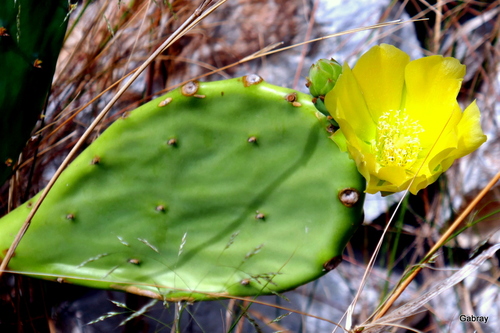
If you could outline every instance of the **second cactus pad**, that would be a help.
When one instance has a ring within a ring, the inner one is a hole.
[[[192,82],[137,109],[113,124],[64,171],[35,216],[30,227],[9,264],[9,270],[28,272],[34,276],[100,288],[123,290],[169,300],[203,300],[231,295],[244,296],[286,291],[319,277],[336,266],[347,242],[361,221],[364,182],[347,154],[341,152],[330,138],[331,127],[327,119],[315,109],[310,96],[262,82],[258,76],[250,75],[242,78],[208,83]],[[29,212],[35,197],[0,220],[0,258]]]

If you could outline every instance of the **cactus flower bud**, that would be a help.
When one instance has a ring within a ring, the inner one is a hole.
[[[314,97],[325,96],[328,92],[332,90],[336,83],[338,78],[342,72],[342,66],[336,61],[333,58],[329,60],[325,59],[321,59],[312,65],[309,71],[309,75],[307,78],[307,82],[306,86],[308,87],[310,92]]]

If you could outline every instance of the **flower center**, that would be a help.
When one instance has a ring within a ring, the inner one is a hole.
[[[424,130],[422,126],[416,121],[411,121],[404,111],[398,110],[394,111],[392,110],[382,114],[379,119],[377,129],[375,148],[379,164],[383,166],[391,166],[410,167],[416,161],[421,150],[421,146],[419,136]]]

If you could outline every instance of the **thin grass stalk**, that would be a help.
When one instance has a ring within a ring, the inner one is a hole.
[[[399,214],[399,218],[397,220],[395,224],[395,236],[391,243],[386,244],[394,249],[397,249],[399,244],[400,237],[403,229],[404,223],[404,216],[407,210],[408,203],[409,199],[409,196],[406,196],[403,202],[403,206]],[[387,270],[386,281],[383,288],[381,298],[381,302],[385,299],[389,290],[389,285],[390,277],[393,272],[394,264],[396,260],[396,251],[390,251],[388,257],[387,266],[386,264]]]
[[[436,17],[436,21],[434,26],[433,47],[433,51],[436,55],[439,52],[441,35],[441,28],[443,16],[443,0],[437,0],[436,8],[435,11]]]

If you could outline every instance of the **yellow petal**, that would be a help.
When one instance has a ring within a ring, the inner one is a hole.
[[[450,126],[453,131],[448,133],[442,137],[434,148],[430,158],[429,167],[432,171],[440,165],[440,172],[444,172],[453,164],[454,160],[464,156],[474,151],[487,140],[481,128],[480,121],[480,111],[474,100],[465,110],[456,124]]]
[[[349,66],[346,63],[343,67],[343,71],[336,84],[333,90],[328,93],[325,98],[325,106],[332,116],[339,124],[344,119],[348,120],[351,128],[362,140],[368,141],[375,136],[376,127],[373,121],[364,99],[363,94],[359,87],[357,82]],[[348,133],[343,129],[347,137]]]
[[[424,146],[432,145],[436,138],[450,118],[455,119],[460,116],[456,108],[456,98],[460,89],[463,76],[465,75],[465,66],[461,64],[457,59],[451,58],[444,58],[441,56],[431,56],[410,62],[406,68],[405,74],[406,90],[406,98],[405,105],[406,111],[411,119],[418,119],[420,125],[424,127],[426,131],[422,136]]]
[[[415,195],[417,194],[419,190],[423,189],[437,180],[440,174],[441,173],[437,174],[427,177],[423,175],[419,177],[416,177],[413,181],[409,189],[410,192]]]
[[[412,178],[408,176],[406,172],[405,168],[396,166],[391,166],[387,167],[384,167],[379,170],[378,174],[379,178],[384,180],[390,183],[395,185],[400,186],[408,181],[408,180]]]
[[[487,140],[487,138],[484,134],[481,128],[480,117],[480,111],[475,101],[467,107],[463,113],[462,117],[457,127],[458,133],[458,151],[455,159],[466,155],[477,149],[479,146]]]
[[[360,58],[354,68],[353,73],[358,83],[360,88],[363,92],[366,103],[372,115],[374,122],[377,122],[379,117],[386,111],[400,109],[404,84],[405,67],[410,61],[409,55],[393,46],[386,44],[373,47]]]
[[[425,152],[426,156],[422,156],[428,165],[429,173],[431,174],[437,172],[436,170],[441,169],[440,164],[442,168],[441,173],[449,167],[444,168],[444,165],[441,165],[443,160],[450,156],[454,151],[456,151],[458,139],[457,132],[457,126],[462,117],[462,113],[460,107],[455,100],[453,112],[449,112],[450,116],[446,123],[441,126],[445,126],[440,129],[436,126],[436,131],[428,131],[421,136],[423,142],[428,142]]]
[[[345,141],[350,144],[344,146],[350,151],[353,149],[357,150],[359,154],[363,156],[372,153],[371,143],[363,140],[363,130],[356,132],[352,126],[353,123],[352,118],[338,118],[337,121],[341,129],[336,132],[342,131],[338,135],[342,135]],[[344,114],[345,112],[342,104],[338,103],[338,110],[340,114]],[[342,151],[344,148],[342,142],[342,138],[340,137],[338,138],[339,142],[337,144]],[[333,138],[336,143],[337,140],[334,133]],[[354,160],[356,160],[352,154]]]
[[[439,174],[445,171],[450,167],[453,162],[449,163],[444,163],[456,149],[456,145],[452,145],[452,143],[449,143],[450,147],[445,148],[440,150],[436,149],[435,154],[428,158],[427,165],[423,167],[421,173],[425,174],[430,177],[434,174],[439,173]]]
[[[376,177],[372,177],[372,179],[367,183],[367,187],[365,191],[367,193],[374,194],[380,191],[384,197],[385,196],[397,192],[404,191],[409,186],[411,179],[410,179],[403,183],[394,184],[380,179]]]
[[[459,123],[456,127],[457,135],[457,148],[446,157],[441,163],[444,172],[453,164],[454,160],[464,156],[474,151],[488,139],[483,132],[480,125],[480,111],[475,101],[465,109],[465,110]]]

